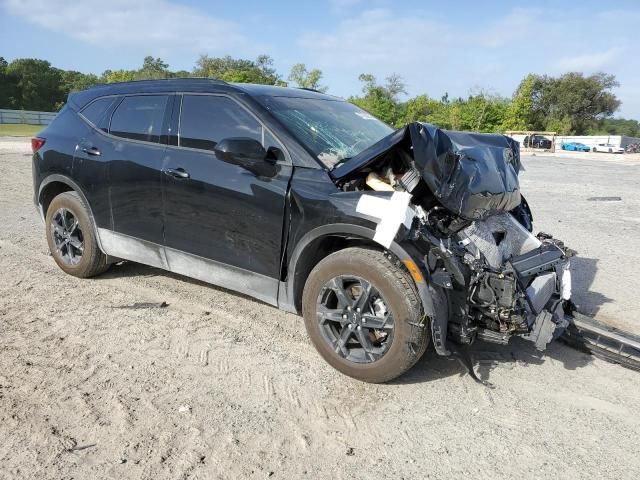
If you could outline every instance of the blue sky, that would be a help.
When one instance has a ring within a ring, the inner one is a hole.
[[[286,76],[292,64],[300,62],[322,69],[331,94],[346,96],[360,92],[359,73],[373,73],[381,80],[394,71],[405,79],[409,95],[425,93],[437,99],[446,92],[455,97],[480,89],[509,96],[528,72],[557,75],[567,71],[604,71],[615,74],[622,86],[615,91],[623,103],[617,115],[640,119],[640,67],[639,56],[640,2],[636,0],[583,1],[443,1],[395,2],[388,0],[320,0],[312,2],[293,1],[115,0],[0,0],[0,55],[9,60],[21,57],[45,58],[58,67],[100,74],[104,69],[139,68],[145,55],[161,56],[174,70],[191,69],[200,53],[249,58],[265,53],[274,57],[279,72]]]

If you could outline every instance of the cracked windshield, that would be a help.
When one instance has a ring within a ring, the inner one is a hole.
[[[393,132],[393,129],[363,110],[349,103],[339,100],[326,100],[292,97],[262,97],[262,102],[307,148],[311,150],[326,167],[333,168],[338,164],[353,157],[389,134]]]

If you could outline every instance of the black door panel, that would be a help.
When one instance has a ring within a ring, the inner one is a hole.
[[[111,205],[114,231],[156,243],[163,244],[162,193],[161,168],[166,147],[161,145],[152,145],[116,140],[114,144],[114,151],[108,166],[109,186],[109,194]]]
[[[162,192],[162,167],[166,146],[159,143],[163,125],[168,115],[167,106],[171,104],[169,95],[141,95],[125,97],[115,110],[111,118],[110,129],[111,136],[105,136],[109,145],[104,147],[94,145],[99,149],[108,148],[110,161],[108,167],[109,195],[111,206],[113,231],[159,244],[163,244]]]
[[[179,135],[183,145],[198,146],[204,149],[169,147],[163,170],[169,174],[163,175],[165,216],[165,246],[275,278],[279,275],[285,197],[293,167],[283,162],[264,164],[270,168],[258,169],[253,165],[242,166],[219,160],[212,150],[218,141],[231,137],[245,137],[258,139],[268,149],[275,141],[252,115],[231,99],[219,96],[185,95],[182,103]]]
[[[262,178],[241,167],[218,160],[213,153],[170,148],[167,154],[168,161],[164,169],[181,169],[189,174],[189,178],[180,178],[164,175],[165,229],[165,245],[169,247],[272,277],[278,277],[285,197],[292,167],[288,165],[276,165],[274,175],[269,178]]]

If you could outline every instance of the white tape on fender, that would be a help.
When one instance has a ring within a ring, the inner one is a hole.
[[[362,195],[356,207],[356,211],[365,215],[373,217],[379,220],[373,240],[385,247],[389,248],[395,237],[401,224],[404,224],[406,228],[410,228],[415,212],[409,205],[411,198],[411,194],[404,192],[394,192],[392,196],[388,199],[370,195]]]
[[[570,300],[572,295],[572,282],[570,266],[569,260],[563,267],[563,271],[561,279],[562,291],[562,298],[565,300]]]

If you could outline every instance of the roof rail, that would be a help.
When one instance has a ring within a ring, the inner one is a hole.
[[[114,82],[108,83],[108,82],[92,85],[89,89],[91,88],[118,85],[129,84],[144,82],[167,82],[179,80],[182,81],[196,80],[197,81],[206,81],[218,84],[229,85],[228,82],[219,79],[207,77],[172,77],[174,78],[151,79],[141,79],[131,80],[120,82]]]
[[[164,80],[205,80],[216,83],[227,85],[229,85],[229,83],[223,80],[222,80],[215,78],[209,77],[195,76],[192,76],[188,77],[177,77],[166,79]]]
[[[325,94],[325,92],[320,91],[316,89],[305,87],[294,87],[294,88],[302,90],[309,91],[322,94]]]

